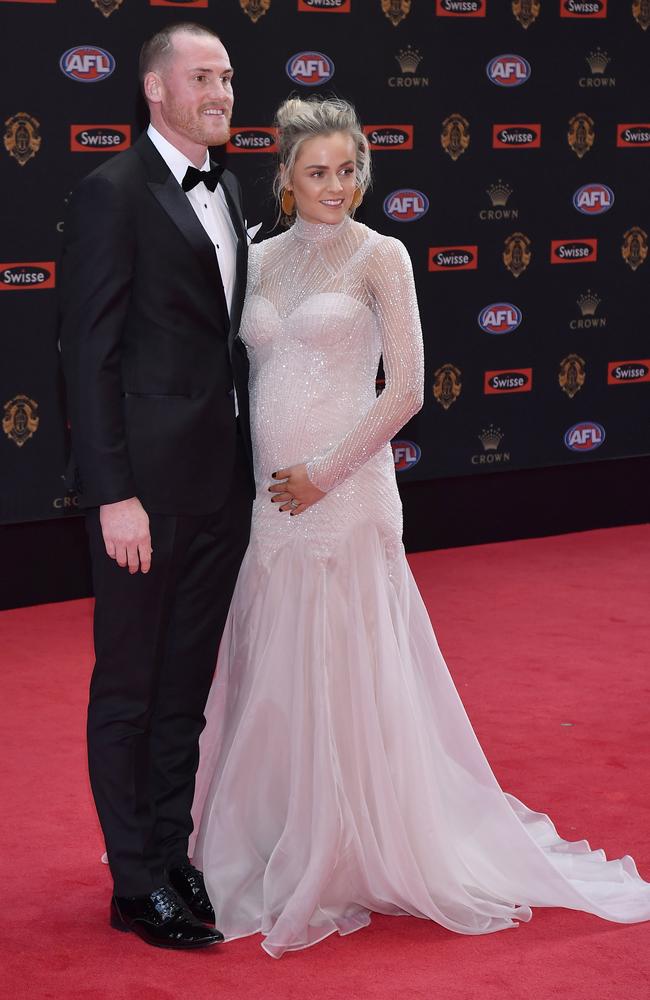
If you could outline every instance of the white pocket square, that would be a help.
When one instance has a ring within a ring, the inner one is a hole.
[[[249,244],[252,242],[258,232],[261,228],[262,222],[257,224],[249,227],[247,226],[246,230]]]

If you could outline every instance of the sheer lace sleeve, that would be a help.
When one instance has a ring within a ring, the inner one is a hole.
[[[380,450],[422,406],[424,369],[422,334],[411,262],[407,250],[401,242],[392,238],[384,238],[370,256],[368,263],[367,281],[380,327],[385,378],[385,389],[366,413],[335,447],[307,463],[307,471],[311,482],[325,492],[334,488]]]

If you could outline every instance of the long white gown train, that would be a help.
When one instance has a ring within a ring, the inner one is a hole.
[[[440,652],[426,610],[408,567],[401,541],[401,511],[389,441],[421,404],[423,372],[421,334],[409,257],[401,244],[348,219],[338,226],[313,225],[298,219],[290,231],[251,249],[248,289],[241,330],[251,361],[250,400],[257,488],[251,539],[234,594],[207,708],[195,802],[196,840],[193,860],[203,869],[219,927],[228,940],[261,931],[269,955],[310,946],[334,931],[345,934],[368,924],[370,911],[426,917],[458,933],[483,934],[529,921],[533,906],[563,906],[624,923],[650,919],[650,886],[640,878],[631,857],[610,861],[586,843],[561,840],[548,816],[534,812],[500,789],[476,738]],[[327,496],[296,518],[280,513],[267,492],[272,471],[302,462]],[[386,389],[376,398],[375,378],[381,354],[386,377]]]

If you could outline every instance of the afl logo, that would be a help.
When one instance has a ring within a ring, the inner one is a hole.
[[[415,466],[420,459],[421,455],[421,449],[417,444],[411,441],[400,439],[391,442],[395,468],[396,472],[403,472]]]
[[[488,64],[486,70],[489,80],[496,85],[504,87],[515,87],[527,82],[531,75],[531,67],[525,58],[514,54],[507,54],[494,57]]]
[[[398,222],[410,222],[418,220],[427,213],[429,206],[428,198],[420,191],[408,189],[399,189],[388,195],[384,201],[383,208],[386,215],[391,219]]]
[[[67,50],[61,57],[59,64],[63,73],[71,79],[79,82],[90,83],[98,82],[105,79],[113,73],[116,65],[114,57],[107,51],[94,46],[82,45]]]
[[[499,335],[512,332],[518,328],[522,320],[522,312],[515,304],[499,302],[486,306],[480,313],[478,317],[478,324],[483,331],[493,335]]]
[[[286,72],[292,81],[302,86],[312,87],[321,85],[331,80],[334,75],[335,69],[334,64],[328,56],[322,53],[313,51],[304,51],[291,56],[286,65]]]
[[[564,437],[565,446],[570,450],[578,452],[583,452],[592,451],[601,446],[605,439],[606,435],[604,427],[599,423],[587,421],[575,424],[566,431]]]
[[[573,197],[573,204],[576,209],[583,214],[588,215],[598,215],[607,212],[612,206],[614,202],[614,192],[606,185],[598,183],[590,183],[584,185],[577,190]]]

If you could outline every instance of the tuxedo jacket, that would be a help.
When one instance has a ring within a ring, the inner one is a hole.
[[[83,180],[73,194],[67,211],[60,274],[61,350],[66,383],[73,454],[82,506],[95,506],[137,496],[147,511],[166,514],[206,514],[219,509],[228,491],[237,441],[233,386],[237,393],[242,438],[250,456],[247,389],[248,367],[245,348],[237,336],[246,282],[247,242],[239,182],[226,170],[221,179],[237,241],[236,278],[229,318],[214,246],[177,181],[145,133],[130,149],[114,156]]]

